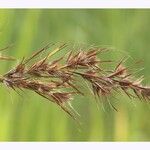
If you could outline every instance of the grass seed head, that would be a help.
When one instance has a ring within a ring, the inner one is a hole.
[[[23,90],[27,89],[32,91],[47,99],[52,102],[57,104],[60,107],[73,118],[76,119],[76,117],[73,111],[72,107],[69,108],[64,104],[72,100],[73,96],[79,94],[84,95],[84,91],[80,91],[78,87],[78,82],[77,77],[79,77],[86,81],[89,85],[95,96],[107,98],[113,91],[117,91],[122,90],[125,94],[131,98],[146,99],[150,99],[150,88],[142,85],[143,77],[139,78],[140,79],[133,80],[132,73],[129,73],[129,69],[123,65],[124,59],[121,60],[116,66],[111,73],[100,69],[99,65],[104,62],[112,62],[109,60],[101,60],[98,58],[98,54],[102,54],[103,51],[108,49],[102,48],[93,48],[86,51],[80,51],[73,55],[73,51],[70,52],[67,58],[61,57],[58,59],[52,61],[51,57],[59,51],[66,47],[66,44],[60,45],[62,46],[57,47],[48,54],[41,59],[35,62],[35,58],[50,47],[49,43],[48,45],[34,53],[31,57],[27,58],[23,58],[21,62],[13,69],[12,69],[5,74],[0,76],[0,82],[11,88],[16,91],[18,89]],[[8,60],[11,58],[2,56],[0,60]],[[66,59],[63,64],[62,60]],[[134,91],[131,95],[130,91]],[[114,106],[110,103],[114,108]]]

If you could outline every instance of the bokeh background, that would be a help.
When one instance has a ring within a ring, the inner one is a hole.
[[[150,10],[91,10],[72,10],[42,9],[37,10],[27,9],[10,10],[2,9],[0,11],[0,48],[13,44],[15,45],[4,53],[15,57],[18,59],[24,56],[29,56],[35,50],[43,46],[47,42],[65,42],[77,45],[83,44],[88,45],[93,45],[109,47],[113,47],[115,50],[104,56],[108,58],[116,61],[126,55],[133,59],[128,63],[131,67],[144,68],[139,74],[144,74],[145,78],[145,84],[150,83],[149,77],[150,73]],[[115,98],[110,98],[115,104],[119,112],[106,108],[106,112],[102,109],[97,109],[97,105],[87,89],[85,88],[86,97],[74,97],[73,105],[81,115],[80,119],[82,123],[80,127],[58,107],[56,105],[44,100],[43,98],[29,91],[23,92],[21,96],[1,85],[0,90],[0,141],[149,141],[150,139],[150,104],[140,102],[136,100],[131,101],[126,95],[116,95]],[[12,62],[0,61],[0,71],[2,74],[17,63]],[[133,64],[136,60],[141,63]],[[64,55],[64,51],[58,54],[60,55]]]

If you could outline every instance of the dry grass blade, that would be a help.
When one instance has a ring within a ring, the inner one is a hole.
[[[15,58],[8,56],[1,55],[1,52],[0,55],[0,60],[7,60],[14,61],[15,59]],[[14,45],[10,45],[4,48],[0,49],[0,52],[8,49]]]
[[[15,58],[6,56],[0,56],[0,60],[7,60],[12,61],[17,60]]]

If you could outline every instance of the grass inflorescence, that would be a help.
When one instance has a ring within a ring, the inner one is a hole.
[[[104,98],[109,101],[110,106],[117,111],[114,105],[108,100],[108,96],[112,94],[113,91],[117,92],[121,90],[130,98],[137,98],[141,100],[149,100],[150,96],[150,87],[142,85],[143,77],[136,79],[129,68],[124,66],[125,59],[123,59],[117,63],[115,68],[112,70],[106,71],[108,70],[102,68],[100,64],[107,63],[111,63],[111,60],[102,60],[97,57],[110,49],[104,48],[99,48],[95,47],[91,48],[86,51],[80,50],[74,54],[73,50],[69,51],[67,55],[63,56],[58,59],[54,60],[50,60],[51,56],[55,54],[66,47],[66,43],[58,47],[57,47],[45,56],[37,61],[33,61],[40,55],[53,45],[49,44],[44,47],[36,52],[28,58],[23,58],[21,62],[12,69],[3,75],[0,76],[0,82],[16,91],[19,90],[23,90],[27,89],[35,92],[36,93],[61,107],[65,112],[75,119],[76,119],[76,112],[71,105],[70,101],[73,99],[74,95],[80,95],[84,96],[84,92],[77,86],[78,81],[77,78],[81,78],[86,81],[93,92],[94,97]],[[14,60],[14,58],[5,56],[0,56],[0,60]],[[4,47],[1,51],[5,49]]]

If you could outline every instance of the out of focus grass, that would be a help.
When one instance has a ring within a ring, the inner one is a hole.
[[[8,54],[17,58],[21,58],[23,56],[29,56],[34,51],[48,42],[64,42],[76,44],[95,45],[113,47],[117,50],[107,54],[107,58],[112,59],[116,61],[125,55],[129,55],[134,58],[131,62],[142,60],[141,66],[145,68],[142,72],[146,78],[145,83],[149,83],[150,67],[149,68],[150,61],[150,10],[2,10],[0,12],[0,46],[1,48],[13,43],[14,47],[9,50]],[[73,104],[81,115],[81,120],[82,124],[79,128],[76,123],[63,112],[55,105],[45,100],[39,96],[31,92],[27,91],[20,96],[8,89],[1,86],[0,89],[0,140],[3,141],[150,141],[150,121],[149,117],[150,113],[150,105],[139,102],[136,100],[131,101],[125,96],[120,95],[116,96],[117,99],[111,97],[118,109],[118,113],[108,108],[107,108],[105,112],[102,109],[98,110],[95,102],[88,90],[84,91],[88,93],[86,98],[80,97],[75,97]],[[12,66],[16,63],[4,62],[0,62],[0,72],[3,73],[8,70]],[[128,63],[132,68],[136,67],[132,63]],[[63,51],[60,55],[64,55]]]

